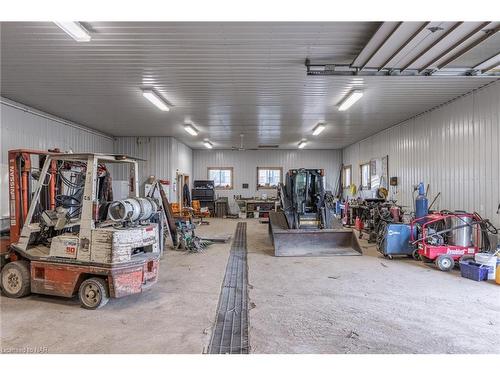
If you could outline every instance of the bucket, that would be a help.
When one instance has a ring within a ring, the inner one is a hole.
[[[496,278],[497,264],[498,260],[497,256],[493,254],[481,253],[477,253],[474,258],[476,263],[482,264],[488,267],[488,280],[495,280]]]

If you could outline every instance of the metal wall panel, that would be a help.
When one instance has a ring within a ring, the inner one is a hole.
[[[256,190],[257,166],[276,167],[283,167],[284,175],[290,168],[318,168],[325,169],[326,188],[333,191],[337,184],[341,163],[341,150],[248,150],[244,151],[222,150],[194,150],[194,179],[207,179],[207,167],[234,167],[233,190],[217,190],[217,196],[226,196],[232,198],[235,194],[247,197],[259,196],[264,193],[274,197],[276,190]],[[249,183],[249,189],[242,189],[243,183]],[[230,202],[234,209],[234,202],[231,198]]]
[[[359,164],[373,158],[389,155],[389,175],[399,177],[399,187],[391,192],[400,204],[413,207],[413,195],[412,186],[421,181],[430,185],[430,194],[431,199],[440,191],[441,195],[433,208],[444,209],[476,211],[500,227],[500,215],[496,213],[500,200],[500,80],[483,88],[472,92],[434,110],[418,116],[343,149],[343,163],[353,165],[353,182],[358,186],[360,182]]]
[[[144,160],[139,162],[139,182],[142,188],[145,181],[149,176],[153,175],[161,179],[170,180],[171,183],[168,190],[169,198],[172,202],[175,197],[173,187],[177,171],[192,176],[193,155],[192,150],[181,142],[172,137],[117,137],[115,143],[114,151],[136,157]],[[128,172],[122,168],[117,173],[117,179],[125,179]]]
[[[0,150],[1,158],[0,218],[4,218],[9,216],[8,201],[8,150],[21,148],[43,150],[56,147],[62,150],[72,150],[76,152],[113,152],[113,138],[95,131],[82,127],[78,125],[4,98],[0,98],[0,132],[1,146]]]

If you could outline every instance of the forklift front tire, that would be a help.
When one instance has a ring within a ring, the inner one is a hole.
[[[12,298],[20,298],[29,295],[31,291],[30,286],[31,279],[30,274],[30,266],[28,261],[15,261],[6,264],[3,268],[1,274],[1,289],[6,296]]]
[[[92,310],[97,309],[107,304],[109,300],[109,293],[107,283],[104,279],[95,277],[84,280],[81,284],[79,290],[79,299],[83,308]]]
[[[448,255],[441,255],[436,258],[436,264],[439,269],[446,272],[450,271],[454,268],[455,264],[455,263],[452,257]]]

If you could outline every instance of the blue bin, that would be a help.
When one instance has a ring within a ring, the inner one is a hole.
[[[487,280],[488,276],[488,266],[480,264],[470,260],[468,261],[460,261],[460,266],[461,276],[475,281],[482,281]]]

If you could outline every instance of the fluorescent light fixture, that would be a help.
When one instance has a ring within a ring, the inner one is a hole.
[[[300,149],[304,148],[306,146],[307,142],[308,141],[303,140],[299,142],[298,147]]]
[[[213,146],[211,142],[207,140],[206,139],[203,143],[206,148],[211,149],[213,148]]]
[[[326,127],[324,123],[318,123],[316,127],[313,130],[313,136],[316,136],[320,134],[325,128]]]
[[[184,130],[188,133],[193,136],[197,136],[199,132],[198,131],[198,130],[193,127],[193,126],[189,124],[185,124],[184,126]]]
[[[340,111],[344,111],[351,107],[354,103],[355,103],[363,96],[363,92],[359,90],[354,90],[343,100],[338,109]]]
[[[156,106],[158,108],[163,111],[168,111],[170,110],[164,99],[153,90],[151,89],[144,89],[143,92],[143,96]]]
[[[75,40],[78,42],[89,42],[91,39],[89,32],[78,22],[69,21],[71,22],[53,22]]]

